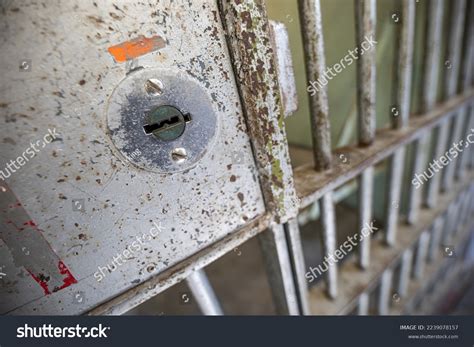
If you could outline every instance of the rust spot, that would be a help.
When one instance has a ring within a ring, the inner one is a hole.
[[[113,56],[116,62],[121,63],[155,51],[164,47],[165,46],[165,42],[163,38],[157,35],[147,38],[142,35],[134,39],[108,48],[108,52]]]

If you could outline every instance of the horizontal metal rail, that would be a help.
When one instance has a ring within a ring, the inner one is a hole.
[[[350,159],[345,163],[335,159],[333,169],[322,172],[315,172],[310,163],[299,167],[294,170],[295,184],[298,196],[301,202],[300,209],[310,205],[327,193],[341,186],[357,176],[370,165],[375,165],[394,153],[396,150],[404,145],[408,144],[436,126],[450,115],[454,111],[462,107],[474,99],[474,90],[471,91],[461,96],[456,97],[445,102],[423,116],[411,118],[407,127],[402,129],[381,129],[376,132],[376,139],[372,146],[361,148],[357,146],[340,148],[335,151],[334,157],[338,157],[342,154]]]

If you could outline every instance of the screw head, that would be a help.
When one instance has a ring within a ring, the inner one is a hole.
[[[179,164],[179,163],[183,163],[187,158],[187,153],[185,149],[181,147],[177,147],[179,148],[174,148],[171,152],[171,157],[173,160],[174,161]]]
[[[145,90],[149,96],[158,96],[162,94],[163,92],[163,84],[160,80],[151,78],[153,79],[148,79],[145,84]]]

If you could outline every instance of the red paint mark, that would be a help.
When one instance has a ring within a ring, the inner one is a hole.
[[[52,291],[55,292],[71,285],[77,283],[77,281],[72,274],[65,264],[61,261],[59,261],[58,267],[61,274],[66,276],[63,280],[63,284],[60,288],[56,288]]]
[[[166,42],[161,37],[156,35],[149,38],[147,38],[141,35],[135,39],[128,41],[122,43],[108,48],[108,52],[114,57],[115,61],[120,63],[137,58],[138,57],[152,52],[164,47]]]
[[[31,220],[26,222],[22,225],[29,225],[27,226],[37,227],[37,225]]]
[[[2,192],[2,200],[0,200],[0,224],[5,225],[0,230],[0,237],[11,250],[16,265],[22,266],[41,287],[47,296],[78,282],[68,268],[55,252],[43,235],[44,233],[31,218],[27,212],[14,194],[10,189]],[[14,215],[11,209],[14,209]]]
[[[39,278],[32,273],[27,269],[27,270],[35,281],[43,288],[45,295],[47,295],[51,294],[49,290],[47,282],[44,281]]]
[[[53,293],[65,288],[73,284],[77,283],[77,281],[72,274],[65,264],[61,261],[59,261],[58,266],[59,271],[61,275],[66,275],[63,279],[63,285],[59,287],[55,287],[51,292],[48,286],[49,276],[47,279],[43,279],[45,275],[34,275],[31,271],[27,269],[27,270],[35,281],[41,286],[45,294],[46,295],[50,295],[53,291]]]

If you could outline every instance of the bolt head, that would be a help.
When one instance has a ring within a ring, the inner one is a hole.
[[[185,149],[181,147],[177,147],[179,148],[174,148],[171,153],[171,157],[173,160],[174,161],[179,164],[185,162],[187,158],[187,153]]]

